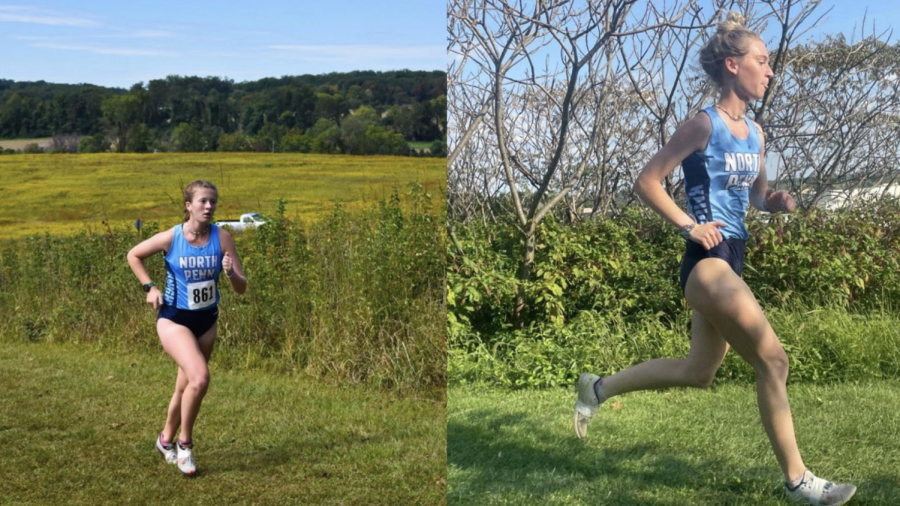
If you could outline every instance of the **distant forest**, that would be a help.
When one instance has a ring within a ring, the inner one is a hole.
[[[239,83],[216,77],[173,76],[133,85],[130,90],[85,84],[74,85],[0,80],[0,139],[54,137],[53,145],[46,151],[90,152],[207,151],[271,151],[365,154],[415,154],[409,143],[434,156],[446,156],[446,73],[441,71],[357,72],[291,76]]]

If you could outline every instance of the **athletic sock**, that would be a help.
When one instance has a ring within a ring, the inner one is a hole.
[[[162,433],[161,433],[159,437],[159,441],[162,446],[167,448],[171,446],[173,442],[168,440],[164,439]]]
[[[807,469],[801,476],[785,484],[789,492],[795,492],[802,486],[807,485],[815,488],[816,484],[820,484],[824,493],[826,494],[834,487],[833,483],[825,479],[815,476],[812,472]]]
[[[798,488],[803,484],[807,477],[807,473],[812,474],[806,469],[799,477],[793,480],[788,481],[784,482],[789,491],[794,491]]]
[[[598,399],[598,403],[604,403],[607,398],[603,390],[602,385],[603,378],[601,378],[597,381],[596,381],[593,387]]]
[[[192,441],[187,441],[183,442],[179,440],[178,443],[179,448],[183,450],[186,449],[192,448]]]

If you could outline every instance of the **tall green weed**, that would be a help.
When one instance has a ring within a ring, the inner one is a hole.
[[[446,383],[445,307],[443,299],[445,231],[443,215],[435,211],[431,195],[415,184],[405,195],[395,190],[390,197],[365,211],[348,211],[340,208],[312,223],[285,219],[285,201],[279,201],[269,223],[257,230],[235,235],[238,251],[249,281],[249,289],[242,297],[234,293],[222,282],[216,361],[230,367],[262,367],[310,373],[318,376],[404,390],[440,391]],[[123,228],[100,234],[84,231],[72,237],[35,236],[7,242],[0,253],[0,340],[93,342],[113,346],[131,346],[159,352],[154,313],[144,302],[145,297],[126,262],[125,253],[139,241],[159,231],[158,223],[147,223],[141,233]],[[162,254],[145,260],[152,278],[158,282],[165,280]]]

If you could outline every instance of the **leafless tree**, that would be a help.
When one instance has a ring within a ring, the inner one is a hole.
[[[53,151],[65,153],[77,153],[78,140],[82,137],[76,134],[57,134],[54,135],[50,144],[49,149]]]
[[[522,234],[525,253],[519,272],[520,283],[515,312],[520,315],[525,302],[524,283],[530,279],[534,258],[536,227],[546,214],[580,184],[588,167],[602,169],[597,151],[603,106],[608,103],[602,96],[617,91],[609,78],[618,39],[666,26],[676,27],[675,21],[684,16],[687,7],[675,6],[666,11],[644,10],[642,15],[628,17],[637,0],[554,1],[535,1],[533,5],[521,0],[454,0],[449,8],[450,50],[460,63],[450,71],[462,94],[451,94],[450,115],[457,114],[451,122],[451,156],[447,158],[450,173],[464,169],[457,157],[478,131],[492,137],[491,158],[504,176],[517,224]]]
[[[839,190],[851,195],[854,189],[879,183],[897,182],[898,150],[898,119],[900,115],[900,55],[896,46],[891,47],[873,34],[858,42],[848,42],[843,36],[829,37],[824,41],[798,46],[788,51],[790,62],[785,68],[780,93],[774,96],[771,103],[772,110],[768,127],[769,145],[778,166],[778,181],[787,185],[791,192],[801,196],[798,203],[803,207],[815,206],[827,193]]]
[[[500,172],[494,165],[495,161],[492,157],[491,137],[482,130],[476,129],[464,148],[455,165],[456,170],[448,171],[448,221],[452,228],[452,223],[456,221],[463,222],[473,220],[478,220],[485,224],[496,222],[496,213],[501,197],[505,192],[505,183]]]
[[[650,156],[654,147],[653,129],[638,95],[624,76],[625,71],[621,70],[621,63],[617,61],[617,69],[608,64],[606,75],[590,74],[596,80],[591,86],[595,116],[597,140],[594,144],[594,151],[581,181],[566,198],[570,220],[617,215],[619,208],[618,202],[628,198],[637,172]]]
[[[790,56],[789,49],[793,48],[797,41],[815,27],[827,16],[831,9],[823,11],[820,8],[821,0],[772,0],[761,2],[767,8],[757,14],[758,18],[768,21],[774,19],[772,25],[775,35],[773,39],[767,42],[775,48],[771,51],[770,65],[774,74],[762,99],[758,104],[749,104],[758,123],[764,125],[768,123],[767,118],[773,113],[768,109],[773,97],[779,95],[786,96],[782,91],[783,70],[792,65],[796,61]],[[756,25],[757,29],[761,31],[767,26],[764,22]],[[788,93],[795,101],[802,100],[802,97],[793,96]]]
[[[494,91],[485,77],[492,72],[503,77],[511,68],[520,63],[528,53],[538,50],[540,37],[537,25],[520,26],[516,23],[502,23],[502,18],[512,11],[503,1],[496,2],[480,0],[448,0],[448,51],[453,58],[448,69],[449,102],[448,111],[452,125],[447,125],[458,134],[448,139],[448,167],[452,164],[480,126],[491,108],[491,95]],[[544,9],[539,2],[532,11],[535,16]],[[520,1],[517,6],[524,11],[525,3]],[[492,63],[494,68],[485,68]]]
[[[706,40],[709,30],[728,9],[735,8],[746,11],[747,6],[738,4],[732,0],[712,0],[708,5],[692,2],[687,4],[678,29],[667,26],[658,26],[639,37],[630,38],[619,46],[619,56],[623,63],[624,74],[633,87],[635,95],[643,106],[643,113],[651,123],[655,145],[644,153],[635,165],[638,170],[646,163],[653,154],[665,144],[676,127],[704,107],[716,91],[705,79],[696,61],[699,48]],[[680,173],[665,178],[665,186],[669,195],[674,197],[681,186]],[[653,17],[664,15],[665,4],[658,8],[656,2],[650,2],[646,8]]]

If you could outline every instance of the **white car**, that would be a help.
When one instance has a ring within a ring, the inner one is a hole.
[[[220,226],[227,227],[232,230],[240,232],[250,228],[256,228],[265,223],[265,220],[257,213],[244,213],[238,221],[217,221],[216,224]]]

